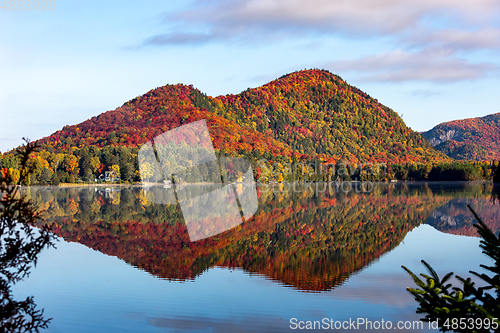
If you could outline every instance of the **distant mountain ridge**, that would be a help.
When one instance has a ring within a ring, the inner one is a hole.
[[[76,125],[68,126],[41,140],[43,147],[55,151],[66,151],[87,146],[118,146],[137,147],[158,135],[181,125],[202,119],[206,120],[215,148],[226,154],[270,158],[278,155],[301,158],[320,158],[324,160],[336,161],[396,163],[442,161],[448,160],[446,156],[434,150],[419,133],[408,128],[398,114],[355,87],[349,85],[338,76],[323,70],[304,70],[285,75],[260,87],[249,89],[239,94],[214,97],[207,96],[191,86],[181,84],[159,87],[129,101],[113,111],[109,111]]]
[[[500,112],[482,117],[457,120],[439,124],[429,131],[421,133],[435,148],[452,158],[462,160],[500,160]]]

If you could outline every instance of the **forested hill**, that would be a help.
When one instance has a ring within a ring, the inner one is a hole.
[[[436,149],[455,159],[470,160],[500,160],[500,112],[489,116],[457,120],[440,124],[428,131],[422,133]]]
[[[112,111],[107,112],[76,125],[66,126],[61,130],[41,140],[43,147],[50,150],[67,152],[73,149],[89,146],[105,147],[110,146],[117,146],[136,147],[162,133],[197,120],[206,119],[215,148],[231,152],[251,152],[255,150],[270,156],[279,155],[291,156],[292,151],[287,145],[261,133],[238,124],[204,108],[196,107],[193,102],[201,93],[191,86],[179,85],[168,85],[154,89],[139,97],[127,102],[122,106]]]
[[[323,70],[303,70],[286,75],[263,86],[247,90],[239,94],[214,97],[207,96],[191,86],[181,85],[168,85],[154,89],[130,101],[113,111],[109,111],[77,125],[69,126],[41,140],[43,147],[50,151],[66,152],[88,146],[119,146],[136,147],[159,134],[184,124],[206,118],[215,147],[226,154],[268,158],[279,156],[310,158],[318,157],[326,161],[379,162],[403,163],[413,161],[422,162],[446,160],[444,155],[434,150],[420,134],[410,129],[396,113],[358,89],[349,85],[338,76]]]
[[[237,95],[218,96],[215,100],[223,105],[218,108],[219,113],[230,119],[246,124],[291,146],[294,150],[307,154],[323,154],[336,160],[403,163],[411,161],[430,161],[443,160],[444,156],[434,151],[420,134],[408,128],[398,114],[355,87],[351,86],[338,76],[323,70],[305,70],[286,75],[261,87],[247,90]]]

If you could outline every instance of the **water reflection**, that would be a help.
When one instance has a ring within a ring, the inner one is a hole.
[[[497,184],[493,186],[492,194],[491,199],[491,201],[494,203],[500,203],[500,184]]]
[[[425,221],[444,232],[471,235],[472,217],[466,214],[465,203],[471,203],[495,231],[500,229],[498,216],[499,206],[491,203],[491,183],[459,183],[451,184],[416,185],[384,184],[376,185],[370,193],[354,191],[347,193],[330,188],[324,191],[316,191],[311,185],[297,184],[291,192],[281,183],[273,187],[262,186],[257,189],[259,208],[252,219],[218,235],[191,243],[179,205],[152,205],[139,187],[119,188],[84,188],[40,187],[27,189],[28,196],[43,205],[54,232],[68,241],[78,242],[106,254],[118,257],[133,265],[161,278],[173,280],[186,280],[193,279],[207,269],[217,266],[233,268],[240,267],[248,272],[265,275],[270,279],[302,291],[315,292],[329,290],[341,284],[350,276],[397,246],[411,230]],[[208,215],[201,223],[214,224]]]

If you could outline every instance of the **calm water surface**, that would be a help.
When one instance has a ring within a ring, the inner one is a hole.
[[[16,299],[33,296],[38,308],[45,309],[45,316],[52,319],[47,332],[289,332],[295,321],[355,321],[359,318],[371,321],[418,321],[417,304],[405,288],[414,284],[400,266],[405,265],[416,273],[425,272],[419,260],[425,259],[441,274],[452,271],[461,276],[469,276],[469,270],[480,271],[479,264],[488,260],[480,251],[473,218],[466,205],[470,204],[496,233],[500,230],[500,205],[492,200],[492,185],[488,183],[419,183],[415,184],[379,184],[369,193],[344,192],[335,187],[298,186],[294,189],[286,186],[262,187],[258,189],[259,209],[251,220],[222,234],[191,243],[179,207],[150,204],[139,187],[79,188],[42,187],[25,189],[25,193],[46,210],[46,218],[59,238],[56,249],[44,249],[30,277],[12,287]],[[407,331],[433,331],[426,322],[424,328]],[[359,331],[375,331],[361,325]]]

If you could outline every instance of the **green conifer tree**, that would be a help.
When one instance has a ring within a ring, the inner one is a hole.
[[[487,226],[470,206],[468,206],[478,222],[475,226],[481,238],[480,246],[484,253],[495,262],[492,266],[479,265],[483,268],[494,275],[470,271],[470,273],[478,277],[487,284],[483,287],[476,287],[469,276],[467,279],[457,276],[455,277],[462,283],[461,287],[453,286],[448,282],[454,274],[450,272],[441,279],[432,267],[422,259],[422,262],[430,274],[419,274],[424,278],[425,282],[404,266],[402,266],[414,280],[418,288],[407,288],[419,304],[417,313],[426,315],[421,320],[429,322],[438,321],[439,329],[444,332],[448,331],[463,332],[483,332],[500,331],[500,239]]]

